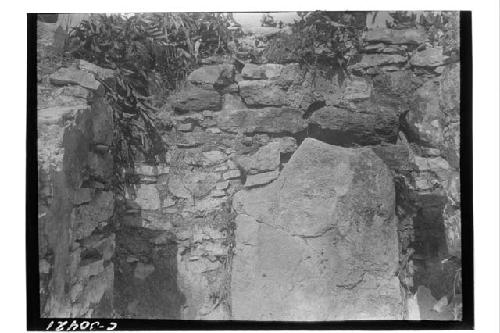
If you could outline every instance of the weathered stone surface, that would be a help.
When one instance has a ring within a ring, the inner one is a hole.
[[[94,189],[90,188],[81,188],[76,190],[75,191],[73,197],[73,204],[78,205],[85,203],[87,203],[91,201],[94,194]]]
[[[438,147],[440,143],[444,142],[443,131],[443,116],[439,107],[439,83],[433,81],[429,81],[417,90],[414,97],[415,101],[412,108],[408,114],[408,123],[411,129],[420,140],[432,145],[434,147]]]
[[[78,269],[76,274],[77,280],[82,281],[86,280],[87,279],[92,276],[98,275],[104,271],[104,262],[101,258],[100,260],[95,260],[81,265]]]
[[[390,169],[398,172],[405,171],[410,171],[414,170],[413,160],[412,155],[407,145],[401,144],[396,144],[394,145],[380,145],[371,147],[374,152],[381,158]]]
[[[187,113],[189,114],[178,115],[173,118],[179,123],[190,124],[198,124],[204,120],[204,118],[203,114],[199,113]]]
[[[39,109],[55,107],[53,108],[72,106],[78,106],[86,104],[91,93],[89,90],[78,85],[69,85],[65,86],[59,87],[49,90],[51,91],[45,91],[46,95],[41,98],[37,101],[37,106]]]
[[[56,72],[50,75],[49,78],[50,82],[55,85],[65,85],[69,84],[74,85],[79,85],[90,90],[94,91],[103,92],[103,88],[101,84],[95,79],[94,75],[85,71],[82,71],[75,68],[71,68],[63,67]]]
[[[88,114],[89,120],[91,124],[91,131],[90,131],[92,142],[96,144],[111,145],[112,143],[114,133],[113,110],[109,104],[101,100],[100,100],[93,103],[91,109],[91,113]]]
[[[226,192],[222,190],[214,189],[216,190],[213,190],[210,194],[210,196],[218,198],[218,197],[222,197],[226,195]]]
[[[385,29],[374,29],[366,32],[365,41],[371,43],[381,42],[391,44],[410,44],[417,45],[422,43],[427,40],[427,36],[424,30],[412,29],[401,30]]]
[[[246,109],[247,107],[239,95],[227,94],[226,93],[223,97],[223,103],[222,110],[231,110],[242,109]]]
[[[220,175],[216,173],[204,172],[192,172],[187,174],[186,174],[183,181],[186,188],[190,191],[192,195],[196,198],[202,197],[208,194],[215,186],[215,185],[220,178]]]
[[[218,127],[224,130],[234,132],[241,132],[249,134],[254,133],[287,134],[296,134],[307,127],[307,122],[302,118],[302,114],[299,110],[287,108],[270,108],[254,109],[226,110],[219,113],[217,117],[217,123]]]
[[[90,316],[95,309],[105,303],[99,294],[87,289],[87,285],[94,285],[98,290],[102,284],[93,283],[100,280],[108,273],[106,265],[114,253],[114,234],[109,234],[109,229],[105,228],[110,221],[114,212],[114,193],[105,189],[113,171],[113,158],[108,152],[109,148],[106,144],[113,135],[112,120],[105,115],[110,113],[102,99],[91,92],[92,87],[84,79],[93,78],[92,74],[70,68],[70,75],[64,76],[66,70],[58,71],[52,78],[52,83],[66,86],[60,87],[45,85],[50,89],[50,93],[39,92],[40,99],[45,101],[44,105],[55,105],[51,108],[39,110],[38,136],[39,185],[41,189],[39,196],[39,237],[41,245],[39,253],[42,263],[46,261],[51,263],[46,274],[47,267],[42,267],[42,273],[46,276],[40,279],[42,315],[55,317],[60,316]],[[112,292],[112,278],[104,283],[104,291]],[[90,243],[95,244],[90,248],[85,246]]]
[[[156,167],[152,165],[149,165],[141,163],[137,163],[134,167],[134,172],[139,175],[146,176],[154,177],[158,175]]]
[[[190,73],[187,80],[194,84],[211,86],[218,85],[222,86],[228,84],[232,82],[234,77],[234,66],[230,64],[222,64],[218,65],[203,66],[197,69]]]
[[[196,198],[200,198],[205,196],[210,193],[211,190],[214,189],[217,182],[220,178],[220,174],[209,172],[193,171],[189,171],[181,174],[177,174],[173,175],[169,178],[168,187],[170,191],[174,196],[182,198],[190,198],[193,196]]]
[[[105,293],[112,293],[113,291],[114,271],[113,264],[111,263],[107,265],[102,273],[89,279],[89,280],[82,292],[80,302],[81,306],[80,311],[75,311],[72,314],[73,317],[83,317],[84,313],[83,311],[87,311],[90,305],[97,304],[102,300]]]
[[[250,188],[267,184],[278,178],[279,174],[279,170],[275,170],[273,171],[250,175],[247,177],[244,185],[246,188]]]
[[[86,110],[90,109],[90,105],[86,104],[68,106],[58,107],[51,107],[38,110],[37,115],[37,126],[44,125],[54,125],[60,123],[64,123],[64,120],[74,118],[74,115],[80,110]]]
[[[386,72],[376,76],[373,81],[374,90],[378,92],[379,94],[384,95],[394,96],[400,98],[408,99],[410,95],[414,92],[419,83],[417,82],[419,81],[412,71],[406,70],[402,70],[400,71],[390,72]]]
[[[297,148],[297,143],[294,137],[281,137],[279,138],[273,139],[272,143],[273,142],[278,142],[279,144],[279,150],[280,154],[290,154],[294,152]]]
[[[84,60],[80,59],[79,62],[79,68],[84,71],[88,72],[95,75],[98,78],[105,80],[113,78],[115,74],[115,71],[111,69],[103,68],[94,64],[88,62]]]
[[[394,18],[392,17],[390,12],[378,11],[380,12],[367,12],[366,15],[366,27],[368,30],[377,29],[384,29],[393,24],[394,20]]]
[[[205,89],[197,87],[188,87],[168,97],[168,100],[176,112],[187,112],[192,111],[197,112],[205,110],[212,110],[216,111],[221,109],[222,105],[221,95],[216,91],[212,89]]]
[[[158,210],[141,210],[140,215],[127,215],[122,219],[122,223],[127,226],[136,227],[159,231],[168,231],[172,229],[172,224],[170,220]]]
[[[364,54],[359,62],[351,66],[352,70],[356,71],[357,70],[365,70],[371,67],[387,66],[392,65],[400,65],[405,63],[407,59],[406,57],[401,55],[395,54]]]
[[[210,271],[218,270],[218,261],[212,262],[206,257],[195,257],[191,260],[187,258],[178,263],[178,278],[179,287],[185,297],[185,308],[183,309],[182,318],[187,319],[206,319],[205,316],[210,314],[210,310],[214,309],[213,303],[210,299],[211,290],[211,286],[206,273]]]
[[[272,64],[256,65],[248,62],[242,70],[241,74],[244,79],[256,80],[257,79],[274,79],[279,77],[284,66],[280,64]]]
[[[226,180],[237,179],[241,177],[241,172],[238,170],[230,170],[224,173],[223,174],[223,179]]]
[[[255,153],[249,156],[243,156],[236,158],[236,162],[246,173],[251,174],[275,170],[279,167],[280,161],[280,142],[272,142],[262,147]]]
[[[203,117],[213,118],[212,117],[214,116],[214,112],[209,110],[204,110],[202,113]]]
[[[223,152],[216,150],[215,151],[203,152],[203,155],[204,159],[203,164],[207,166],[212,165],[219,164],[223,162],[227,159],[226,155]]]
[[[246,63],[244,67],[241,72],[242,77],[245,79],[251,79],[249,80],[256,79],[266,79],[265,70],[263,66],[258,65],[250,63]]]
[[[460,194],[460,177],[459,172],[452,172],[447,180],[447,185],[445,189],[445,192],[447,196],[447,201],[444,208],[443,216],[445,228],[445,232],[448,254],[454,256],[461,258],[461,217]]]
[[[233,320],[288,320],[292,321],[368,319],[402,319],[403,303],[398,280],[395,274],[398,262],[398,245],[396,219],[394,215],[395,202],[394,185],[390,172],[381,160],[369,149],[349,149],[332,146],[313,139],[306,139],[285,167],[277,180],[265,187],[237,192],[232,204],[239,214],[236,220],[236,244],[231,283],[231,297]]]
[[[50,271],[51,267],[48,261],[44,259],[40,259],[39,262],[39,273],[42,274],[48,274]]]
[[[187,212],[198,213],[205,213],[218,209],[222,204],[226,202],[226,198],[221,198],[207,197],[193,203],[195,204],[191,206],[186,206],[183,210]]]
[[[444,221],[446,242],[448,254],[456,257],[461,258],[462,250],[461,243],[461,214],[460,207],[454,207],[448,204],[447,204],[443,215]]]
[[[350,101],[362,100],[370,98],[372,90],[370,83],[365,79],[360,78],[356,78],[351,80],[346,80],[346,84],[345,88],[343,92],[343,99]]]
[[[229,182],[227,181],[223,181],[216,184],[216,189],[221,190],[226,190],[229,186]]]
[[[100,235],[93,235],[83,240],[82,244],[84,248],[90,249],[94,249],[98,251],[101,255],[103,260],[106,261],[111,259],[114,253],[115,247],[115,234],[112,234],[105,238],[102,234]]]
[[[113,174],[113,156],[110,154],[99,154],[91,151],[88,155],[88,163],[89,171],[97,178],[102,182],[106,182],[110,181]]]
[[[221,132],[221,130],[220,129],[215,127],[210,127],[212,128],[209,128],[205,131],[212,134],[220,134]]]
[[[414,159],[417,170],[424,172],[432,172],[436,176],[439,181],[447,182],[450,174],[450,167],[447,161],[443,158],[439,156],[437,157],[421,157],[415,154]]]
[[[240,94],[246,104],[251,107],[274,106],[285,106],[305,111],[312,105],[317,102],[324,102],[330,98],[331,93],[337,90],[338,83],[336,78],[328,77],[320,71],[308,71],[297,63],[287,64],[288,65],[270,64],[260,65],[261,70],[265,72],[266,79],[258,80],[245,80],[239,81]]]
[[[283,69],[288,67],[288,72],[289,70],[290,65],[287,66],[285,65],[268,63],[263,65],[265,70],[265,75],[267,79],[279,79],[281,76]]]
[[[185,132],[189,132],[193,130],[193,124],[191,123],[186,123],[178,125],[178,127],[177,127],[179,131]]]
[[[288,87],[295,83],[302,83],[306,72],[298,63],[292,63],[284,65],[281,68],[279,77],[276,78],[280,86],[284,87]]]
[[[159,193],[157,188],[155,184],[141,184],[139,188],[137,189],[135,202],[140,205],[142,209],[152,210],[156,210],[161,208]]]
[[[246,105],[253,106],[279,106],[286,105],[286,98],[287,96],[286,91],[282,90],[275,82],[268,80],[243,80],[238,83],[240,94]]]
[[[173,196],[180,198],[191,198],[191,193],[185,188],[181,177],[176,177],[174,176],[169,178],[168,183],[168,189]]]
[[[397,110],[388,106],[376,105],[367,105],[366,108],[351,110],[334,107],[326,107],[314,112],[309,121],[310,125],[309,132],[311,136],[331,144],[343,145],[358,144],[364,145],[375,144],[382,142],[395,142],[397,135],[399,124],[399,116]]]
[[[449,114],[453,120],[459,119],[459,113],[458,113],[460,106],[460,68],[459,64],[453,64],[445,67],[443,73],[440,79],[440,85],[439,89],[440,95],[440,105],[445,113]]]
[[[385,44],[383,43],[380,43],[376,44],[369,44],[365,46],[362,50],[364,53],[387,53],[392,54],[397,53],[401,53],[405,51],[405,48],[400,46],[393,46],[389,47]]]
[[[459,65],[455,64],[446,68],[442,76],[437,80],[432,80],[428,81],[415,92],[407,118],[413,140],[418,141],[435,148],[439,148],[449,163],[455,168],[459,168],[460,132],[460,83]]]
[[[87,237],[97,228],[100,223],[104,223],[112,216],[114,208],[114,196],[112,192],[99,192],[89,204],[76,207],[73,211],[71,219],[73,235],[73,240],[78,240]]]
[[[421,140],[436,147],[440,143],[444,142],[443,131],[443,126],[442,122],[444,117],[441,113],[439,105],[439,83],[432,80],[426,83],[415,92],[415,101],[414,106],[408,114],[408,122],[411,128],[419,138]]]
[[[449,57],[443,54],[443,48],[427,48],[427,49],[417,52],[411,57],[410,62],[411,66],[424,67],[435,67],[439,66],[444,65]]]

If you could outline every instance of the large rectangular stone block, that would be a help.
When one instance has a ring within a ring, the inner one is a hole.
[[[306,139],[292,157],[281,173],[278,179],[266,187],[238,192],[234,197],[233,206],[239,215],[236,219],[236,243],[232,274],[231,291],[232,313],[234,320],[306,321],[402,319],[404,306],[398,279],[395,274],[398,264],[398,246],[394,184],[389,170],[382,160],[369,148],[351,149],[332,146],[313,139]]]

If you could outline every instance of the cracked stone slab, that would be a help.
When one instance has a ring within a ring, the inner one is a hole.
[[[247,188],[268,184],[274,180],[279,177],[279,171],[277,170],[273,170],[275,171],[266,172],[248,176],[244,185]]]
[[[257,152],[250,156],[241,156],[236,159],[236,163],[247,173],[251,175],[259,173],[264,172],[272,171],[278,169],[280,162],[280,142],[272,142],[260,148]]]
[[[404,305],[395,273],[398,263],[398,247],[394,185],[389,169],[379,157],[369,148],[350,149],[329,145],[314,139],[306,139],[291,158],[275,181],[263,187],[242,190],[234,195],[233,206],[237,214],[235,236],[236,242],[231,285],[231,299],[233,319],[242,320],[318,321],[360,319],[402,319]]]
[[[93,91],[102,93],[104,88],[102,86],[95,78],[93,74],[73,68],[68,68],[64,67],[49,76],[50,82],[55,85],[78,85]]]
[[[384,28],[382,29],[375,29],[367,31],[365,37],[365,41],[369,43],[379,42],[393,44],[410,44],[417,45],[422,43],[427,40],[426,32],[421,29],[408,29],[402,30],[388,29]]]

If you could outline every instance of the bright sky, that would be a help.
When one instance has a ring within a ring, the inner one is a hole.
[[[262,12],[258,13],[252,12],[254,13],[248,13],[241,12],[237,13],[234,13],[233,16],[236,21],[241,24],[243,28],[261,27],[260,21],[262,17],[263,13]],[[281,20],[284,23],[292,23],[295,19],[299,19],[299,16],[294,12],[269,12],[276,22]]]

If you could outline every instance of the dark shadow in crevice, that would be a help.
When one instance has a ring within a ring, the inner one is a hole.
[[[454,292],[453,289],[455,274],[458,267],[448,260],[449,256],[448,254],[443,216],[443,210],[446,198],[438,195],[426,195],[425,204],[420,206],[413,220],[414,235],[415,237],[414,241],[410,246],[416,251],[412,257],[415,269],[414,278],[414,290],[411,291],[415,293],[418,286],[425,286],[430,289],[434,298],[439,299],[444,296],[452,297]]]
[[[377,145],[382,142],[379,140],[375,140],[370,137],[363,135],[356,131],[356,127],[351,130],[337,130],[325,129],[320,126],[316,124],[310,123],[307,130],[308,136],[309,137],[319,140],[328,144],[333,145],[349,148],[354,148],[362,146],[373,145]]]
[[[182,308],[186,300],[177,284],[177,254],[178,248],[174,236],[166,237],[165,241],[160,243],[152,241],[166,232],[126,226],[122,226],[117,232],[117,246],[114,259],[115,265],[114,309],[119,318],[145,319],[182,319]],[[144,271],[154,270],[148,273],[135,272],[140,269],[144,270],[144,266],[148,267]],[[137,215],[137,219],[142,218]]]
[[[316,101],[312,103],[304,113],[302,117],[304,119],[309,119],[314,112],[320,109],[326,105],[326,102],[324,101]]]

